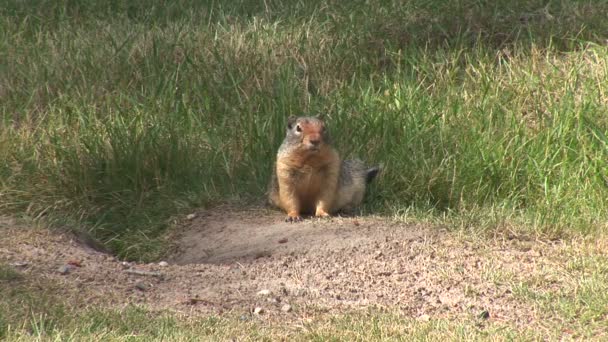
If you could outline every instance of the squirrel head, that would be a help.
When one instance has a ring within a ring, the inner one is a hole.
[[[292,116],[288,118],[287,124],[286,137],[290,144],[293,144],[310,151],[319,151],[323,145],[329,143],[329,136],[325,127],[325,123],[321,117],[298,117]]]

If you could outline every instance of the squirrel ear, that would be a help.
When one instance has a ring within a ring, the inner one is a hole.
[[[295,123],[297,119],[297,117],[295,116],[290,116],[287,120],[287,127],[288,129],[292,129],[292,128]]]

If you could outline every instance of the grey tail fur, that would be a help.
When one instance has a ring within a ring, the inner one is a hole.
[[[372,167],[366,171],[365,179],[367,184],[371,183],[375,177],[376,177],[380,170],[380,168],[378,167]]]

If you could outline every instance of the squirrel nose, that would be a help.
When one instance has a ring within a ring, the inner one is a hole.
[[[319,145],[321,141],[320,138],[314,138],[316,139],[311,139],[309,140],[310,144],[314,145],[312,146],[317,146]]]

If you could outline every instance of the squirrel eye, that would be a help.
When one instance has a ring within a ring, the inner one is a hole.
[[[301,125],[297,125],[296,127],[296,131],[298,132],[302,132],[302,130],[300,126]]]

